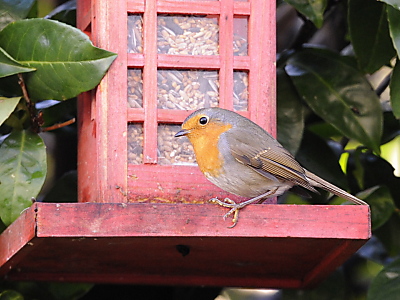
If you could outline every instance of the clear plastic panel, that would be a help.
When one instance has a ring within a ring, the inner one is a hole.
[[[143,126],[142,124],[134,123],[130,123],[129,125],[128,123],[127,134],[127,146],[128,160],[128,164],[135,164],[135,165],[144,163],[143,162]]]
[[[143,23],[142,16],[139,14],[129,14],[128,17],[128,53],[143,53]]]
[[[214,107],[218,106],[219,100],[219,77],[217,71],[189,70],[159,70],[157,75],[158,79],[158,108],[163,109],[193,110],[205,107]]]
[[[172,165],[170,164],[179,165],[196,165],[195,157],[192,145],[186,137],[181,137],[177,138],[173,136],[181,129],[181,125],[159,124],[158,129],[158,163],[162,165]]]
[[[132,108],[139,108],[143,107],[143,89],[142,70],[140,69],[128,69],[128,75],[127,73],[128,83],[127,91],[128,97],[128,106]]]
[[[183,55],[218,55],[219,51],[219,32],[218,19],[214,17],[183,16],[179,15],[174,16],[166,15],[158,15],[158,53],[162,54]]]
[[[247,111],[248,109],[248,72],[244,71],[234,71],[233,74],[234,83],[233,90],[234,88],[233,95],[233,100],[234,110],[239,111]]]

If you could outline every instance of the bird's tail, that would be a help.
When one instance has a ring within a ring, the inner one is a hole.
[[[368,205],[367,203],[356,197],[350,194],[334,185],[328,182],[314,174],[306,170],[305,169],[305,174],[309,181],[311,185],[324,189],[338,196],[356,204],[361,205]]]

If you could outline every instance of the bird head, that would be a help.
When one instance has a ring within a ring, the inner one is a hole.
[[[198,110],[194,112],[186,118],[182,125],[182,130],[175,134],[175,137],[187,136],[191,142],[204,136],[210,139],[214,137],[218,138],[220,134],[232,128],[233,124],[226,119],[226,114],[227,112],[235,114],[235,113],[219,108],[204,108]]]

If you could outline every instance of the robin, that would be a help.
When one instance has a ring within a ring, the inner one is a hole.
[[[210,203],[215,203],[231,209],[224,215],[224,219],[233,213],[233,228],[238,220],[239,210],[248,205],[257,202],[262,202],[271,197],[279,196],[292,187],[299,186],[311,191],[319,193],[314,187],[322,188],[340,197],[359,205],[368,205],[367,203],[326,181],[302,167],[288,151],[274,138],[262,128],[250,120],[234,112],[220,108],[203,108],[194,112],[186,118],[182,125],[182,129],[174,137],[187,136],[194,149],[198,166],[209,181],[226,191],[241,196],[252,198],[244,202],[236,203],[228,197],[222,201],[216,198],[210,199]]]

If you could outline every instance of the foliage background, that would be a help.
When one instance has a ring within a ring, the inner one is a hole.
[[[398,63],[400,48],[400,0],[285,0],[277,3],[278,139],[306,168],[367,201],[371,205],[373,238],[348,261],[317,288],[305,291],[293,290],[271,291],[191,287],[152,287],[22,282],[0,282],[0,299],[213,299],[274,299],[400,299],[400,137],[400,67]],[[0,120],[1,181],[5,183],[4,166],[14,170],[25,164],[24,158],[14,159],[22,152],[33,153],[40,168],[27,173],[35,175],[37,200],[53,202],[76,202],[76,132],[74,124],[48,132],[42,130],[76,116],[76,94],[91,88],[99,81],[113,59],[113,54],[91,49],[79,34],[59,23],[55,30],[55,36],[67,29],[67,34],[77,38],[76,43],[83,44],[80,60],[90,56],[90,67],[106,60],[91,87],[79,87],[77,91],[65,87],[60,94],[49,94],[43,86],[28,79],[37,75],[41,63],[30,65],[18,50],[28,48],[19,46],[24,25],[10,26],[0,32]],[[59,4],[41,0],[24,0],[18,1],[0,0],[0,30],[13,21],[44,16]],[[0,198],[0,228],[4,229],[24,208],[30,205],[30,198],[23,194],[23,200],[17,197],[10,203],[7,197]],[[340,200],[322,192],[308,200],[289,193],[280,198],[280,202],[301,204],[322,203],[341,204]],[[47,16],[71,25],[75,25],[75,2],[68,1]],[[35,107],[29,106],[18,83],[17,73],[24,74]],[[21,189],[20,182],[11,182],[12,188],[17,191]],[[34,37],[21,41],[29,45],[34,42]],[[38,62],[50,49],[42,49]],[[0,185],[0,195],[5,195],[4,185]],[[8,217],[4,216],[8,208],[14,212]],[[17,41],[13,44],[5,43],[13,37]],[[42,24],[40,20],[33,19],[31,24]],[[59,45],[66,48],[65,40],[71,40],[69,36]]]

